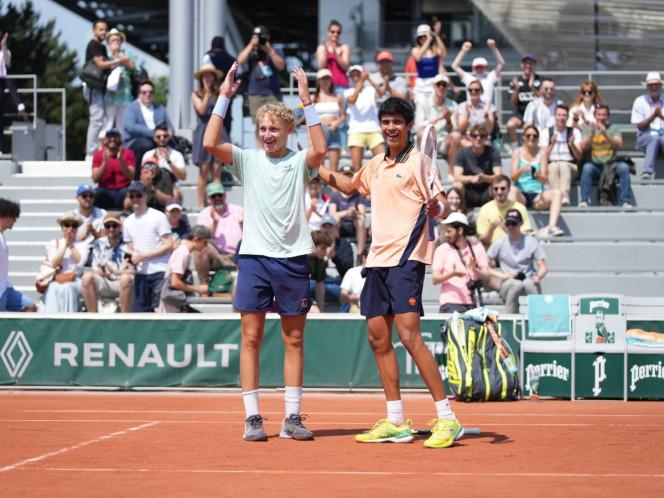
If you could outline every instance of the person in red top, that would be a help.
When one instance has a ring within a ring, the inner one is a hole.
[[[123,210],[124,200],[129,184],[134,177],[136,162],[135,154],[131,149],[122,147],[122,137],[119,129],[111,128],[105,133],[106,145],[94,153],[92,164],[92,181],[98,184],[94,205],[100,208],[108,210]]]

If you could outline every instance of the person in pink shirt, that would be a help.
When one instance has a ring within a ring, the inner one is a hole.
[[[350,65],[350,49],[348,45],[340,42],[342,27],[338,21],[332,20],[329,24],[327,34],[327,39],[317,46],[316,56],[319,69],[327,68],[332,73],[332,82],[336,88],[346,89],[349,85],[346,73]]]
[[[489,270],[488,258],[481,242],[475,237],[467,237],[466,232],[469,226],[466,215],[460,212],[453,212],[443,221],[446,241],[438,247],[434,253],[432,267],[432,280],[435,285],[441,284],[439,301],[440,305],[439,313],[451,313],[455,311],[462,313],[476,306],[474,299],[475,289],[479,290],[482,281],[488,278]]]

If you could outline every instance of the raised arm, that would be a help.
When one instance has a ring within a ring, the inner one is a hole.
[[[210,118],[204,134],[203,145],[205,149],[224,163],[231,166],[233,162],[232,151],[232,144],[223,142],[222,133],[221,134],[224,118],[229,108],[230,100],[235,94],[239,88],[241,80],[234,80],[238,65],[238,61],[235,61],[229,70],[219,90],[219,97]]]
[[[434,35],[430,32],[428,32],[426,41],[420,46],[416,46],[412,48],[411,53],[416,62],[419,62],[426,53],[427,51],[434,42]]]
[[[333,188],[341,192],[349,195],[355,192],[356,190],[350,178],[340,173],[331,170],[323,166],[320,166],[319,171],[319,178]]]
[[[496,76],[500,76],[501,73],[505,65],[505,61],[502,55],[496,45],[495,40],[491,39],[487,39],[487,45],[493,54],[496,60],[496,64],[495,68]]]
[[[461,63],[466,54],[472,49],[472,43],[466,40],[463,44],[459,52],[453,61],[451,65],[452,68],[459,77],[462,78],[467,74],[460,66]]]
[[[434,41],[437,53],[438,53],[440,61],[439,68],[439,72],[445,73],[443,63],[447,55],[446,47],[442,39],[441,28],[442,30],[442,24],[439,20],[434,23],[433,29],[434,33]]]
[[[302,68],[296,68],[293,72],[294,77],[298,83],[298,95],[303,105],[309,136],[310,146],[307,150],[306,158],[308,168],[313,169],[319,167],[327,151],[327,145],[320,121],[310,97],[307,76]]]

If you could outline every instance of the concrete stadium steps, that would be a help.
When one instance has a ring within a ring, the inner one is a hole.
[[[664,242],[566,242],[555,241],[542,245],[546,253],[547,266],[558,271],[603,272],[610,272],[618,269],[623,272],[658,272],[664,274]]]
[[[637,240],[664,240],[664,211],[643,211],[639,210],[625,211],[619,208],[591,208],[583,210],[576,209],[572,210],[563,209],[559,225],[567,235],[579,240],[618,240],[622,241]],[[537,227],[545,226],[548,222],[549,212],[540,212],[530,211],[530,215],[535,222]],[[659,206],[664,207],[664,202]]]
[[[579,272],[565,272],[551,271],[542,282],[542,292],[550,294],[562,293],[571,294],[596,293],[617,294],[628,296],[651,297],[659,297],[664,296],[664,274],[660,272],[627,273],[611,272],[601,273]]]

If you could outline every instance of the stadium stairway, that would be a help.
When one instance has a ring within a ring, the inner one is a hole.
[[[619,208],[593,207],[584,210],[574,207],[563,208],[560,224],[566,235],[544,243],[550,272],[543,282],[543,292],[576,294],[591,292],[619,293],[627,296],[664,296],[664,216],[664,181],[660,179],[645,183],[632,176],[632,187],[636,201],[635,210],[627,212]],[[61,234],[56,219],[63,211],[76,208],[75,189],[78,184],[90,181],[89,168],[82,162],[26,162],[19,164],[18,172],[1,177],[0,196],[20,201],[22,213],[13,230],[5,232],[10,252],[10,279],[16,288],[32,298],[39,297],[34,288],[34,279],[44,254],[47,241]],[[193,225],[197,212],[196,179],[199,171],[194,167],[189,167],[187,181],[180,183],[185,205]],[[425,311],[436,312],[438,290],[427,277],[424,293]],[[242,189],[238,185],[227,189],[229,202],[242,204]],[[548,213],[530,213],[535,227],[543,226],[548,219]],[[228,307],[212,306],[205,310],[227,311]],[[578,185],[573,188],[572,203],[578,198]],[[496,303],[494,295],[490,295],[489,303]],[[638,171],[642,164],[637,160]]]

